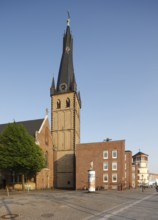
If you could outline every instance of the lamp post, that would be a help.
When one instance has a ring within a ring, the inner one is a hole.
[[[144,176],[142,174],[142,192],[144,192],[143,179]]]

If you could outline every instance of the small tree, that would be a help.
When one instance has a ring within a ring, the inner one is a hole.
[[[15,121],[14,123],[8,124],[8,125],[5,129],[0,136],[0,169],[7,170],[7,171],[12,170],[16,172],[17,173],[22,175],[22,187],[24,191],[24,176],[32,177],[36,175],[41,169],[45,167],[46,162],[42,151],[39,146],[35,144],[35,142],[34,138],[30,135],[22,124],[17,124]]]

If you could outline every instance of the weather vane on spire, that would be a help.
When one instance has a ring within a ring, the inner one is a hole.
[[[70,15],[69,11],[67,11],[68,17],[67,22],[67,26],[70,26]]]

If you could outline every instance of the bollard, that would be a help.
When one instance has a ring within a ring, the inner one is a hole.
[[[9,196],[9,190],[7,186],[6,185],[7,196]]]

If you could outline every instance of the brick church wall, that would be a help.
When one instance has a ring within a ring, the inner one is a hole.
[[[45,156],[46,158],[47,156],[47,164],[46,168],[42,169],[38,174],[36,177],[36,188],[39,189],[49,188],[53,188],[53,184],[54,180],[53,175],[54,175],[53,162],[53,148],[51,132],[50,131],[48,119],[47,119],[43,125],[41,130],[37,133],[36,138],[37,142],[42,150]]]

